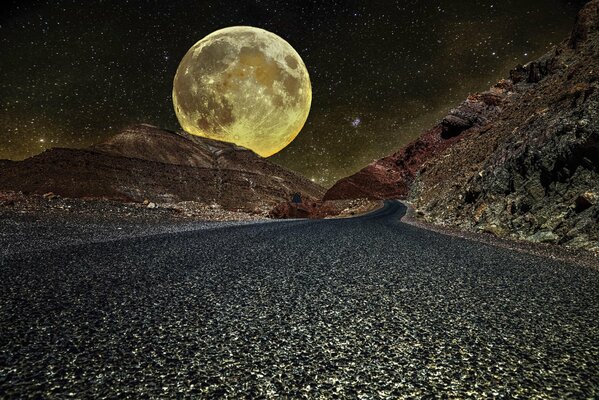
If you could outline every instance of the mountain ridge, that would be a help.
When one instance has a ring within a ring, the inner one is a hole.
[[[275,205],[290,198],[293,193],[299,192],[308,198],[320,198],[325,190],[302,176],[262,158],[250,150],[229,143],[193,136],[186,133],[166,130],[147,124],[132,125],[102,142],[84,149],[53,148],[22,161],[4,162],[0,179],[0,189],[39,194],[50,192],[67,197],[84,198],[99,198],[124,201],[141,202],[145,200],[160,202],[194,201],[219,204],[226,209],[254,211],[259,209],[266,210]]]

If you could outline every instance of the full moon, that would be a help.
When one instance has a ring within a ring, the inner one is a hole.
[[[215,31],[197,42],[184,56],[175,75],[172,94],[175,112],[183,129],[191,134],[234,143],[252,150],[264,158],[278,152],[294,140],[302,128],[308,116],[312,98],[311,84],[308,72],[299,54],[282,38],[270,32],[255,27],[237,26]]]

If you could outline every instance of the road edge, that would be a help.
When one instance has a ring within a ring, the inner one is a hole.
[[[408,225],[434,232],[477,242],[491,245],[502,248],[543,257],[552,260],[573,263],[581,266],[599,269],[599,256],[589,251],[573,249],[562,246],[543,243],[536,243],[512,238],[498,237],[488,233],[468,231],[455,227],[439,225],[424,221],[416,216],[415,210],[410,202],[403,200],[397,200],[404,204],[407,209],[406,214],[399,220]]]

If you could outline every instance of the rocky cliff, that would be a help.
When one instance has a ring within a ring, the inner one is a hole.
[[[507,81],[502,81],[488,91],[472,95],[458,107],[451,110],[441,122],[426,132],[418,139],[391,155],[372,163],[355,174],[336,182],[325,194],[324,200],[335,200],[357,198],[383,199],[390,198],[404,198],[410,193],[410,189],[415,177],[425,162],[436,158],[439,154],[464,137],[466,132],[472,132],[486,129],[486,125],[494,116],[498,114],[505,99],[510,95],[511,83]]]
[[[302,176],[272,163],[249,150],[231,144],[190,135],[186,133],[163,130],[146,124],[141,124],[125,130],[106,141],[86,149],[71,149],[55,148],[20,162],[1,163],[0,189],[41,194],[51,192],[66,197],[107,199],[140,202],[147,200],[159,203],[166,202],[195,201],[220,205],[226,209],[240,209],[248,211],[267,210],[273,206],[289,199],[293,193],[300,192],[307,198],[320,198],[324,192],[322,188]]]
[[[508,79],[502,81],[489,91],[472,96],[419,139],[392,155],[370,165],[356,175],[343,179],[328,191],[325,198],[373,197],[408,197],[425,219],[432,222],[535,241],[550,242],[599,251],[599,0],[592,0],[581,10],[571,37],[537,61],[515,68]]]

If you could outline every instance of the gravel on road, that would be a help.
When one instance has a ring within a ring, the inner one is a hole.
[[[349,219],[263,223],[125,237],[117,240],[67,244],[4,254],[0,259],[0,397],[9,398],[365,398],[479,398],[532,399],[595,398],[599,397],[599,271],[421,229],[398,221],[406,209],[398,202],[388,202],[384,208],[367,215]]]

